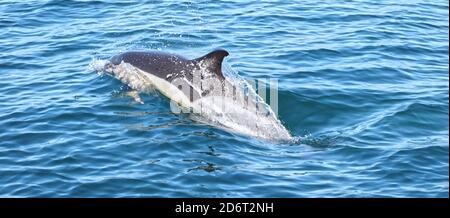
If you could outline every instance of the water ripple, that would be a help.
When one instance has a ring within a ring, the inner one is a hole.
[[[448,90],[448,1],[360,1],[344,2],[336,0],[324,3],[307,0],[300,4],[289,1],[175,1],[143,1],[138,3],[120,0],[108,1],[13,1],[0,1],[0,73],[3,79],[0,83],[0,195],[4,197],[448,197]],[[88,66],[92,60],[108,58],[121,51],[155,49],[177,53],[193,59],[219,46],[231,52],[226,65],[246,78],[278,78],[279,118],[296,138],[291,142],[267,142],[193,122],[188,116],[171,114],[168,100],[155,93],[140,95],[145,104],[138,104],[126,93],[130,89],[109,76],[95,74]]]

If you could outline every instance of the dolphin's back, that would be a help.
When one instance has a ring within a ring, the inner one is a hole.
[[[171,80],[178,77],[184,77],[190,81],[192,78],[192,73],[195,68],[199,68],[202,63],[210,72],[212,72],[222,79],[224,78],[221,70],[224,57],[228,55],[228,52],[224,50],[215,50],[199,58],[189,60],[181,56],[157,51],[151,51],[147,52],[141,51],[133,51],[122,53],[111,58],[111,64],[118,65],[123,62],[130,64],[146,72],[154,75],[166,80]]]
[[[193,81],[194,75],[195,73],[198,79],[203,77],[202,72],[207,72],[217,76],[218,79],[223,82],[225,79],[221,70],[224,57],[228,55],[228,52],[224,50],[216,50],[198,58],[190,60],[178,55],[156,51],[132,51],[123,53],[112,57],[110,61],[112,65],[119,65],[123,63],[129,64],[143,72],[162,79],[157,86],[167,82],[171,84],[176,83],[178,88],[189,87],[189,93],[185,93],[190,100],[193,101],[202,97],[202,96],[211,92],[211,86],[207,87],[197,87],[198,84]],[[179,86],[181,82],[183,86]],[[170,92],[162,90],[162,92]],[[163,87],[170,87],[168,85]]]
[[[180,76],[187,76],[185,75],[180,75],[192,70],[193,66],[190,61],[181,56],[161,52],[153,51],[149,52],[135,51],[130,52],[126,52],[115,56],[111,58],[111,63],[117,65],[123,62],[130,64],[146,72],[154,75],[166,80],[173,79],[175,75]],[[170,73],[171,77],[167,77]]]

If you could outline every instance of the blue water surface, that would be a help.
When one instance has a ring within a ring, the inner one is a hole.
[[[84,1],[76,0],[20,1],[0,0],[0,197],[449,197],[449,15],[448,0],[316,1],[241,1],[237,0],[205,1]],[[125,94],[127,87],[114,78],[97,74],[89,66],[92,60],[108,58],[122,51],[156,49],[180,54],[188,58],[198,57],[218,47],[225,48],[231,53],[226,62],[244,78],[270,78],[278,80],[279,118],[294,136],[302,140],[294,142],[270,142],[194,122],[187,116],[172,113],[167,99],[160,95],[142,94],[145,104],[139,104]]]

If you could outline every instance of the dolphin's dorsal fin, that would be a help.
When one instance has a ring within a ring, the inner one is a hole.
[[[224,78],[221,68],[222,68],[222,63],[224,58],[230,54],[227,51],[222,49],[218,49],[211,52],[199,58],[195,59],[195,61],[196,61],[203,64],[207,64],[206,66],[213,72],[217,75],[222,78]]]

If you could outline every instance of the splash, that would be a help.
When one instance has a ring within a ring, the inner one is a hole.
[[[94,59],[93,58],[90,64],[88,69],[92,71],[95,71],[100,74],[104,73],[106,71],[105,67],[109,62],[108,60]]]
[[[191,114],[191,118],[199,122],[211,124],[215,126],[220,127],[243,134],[249,135],[268,140],[292,140],[292,136],[282,124],[272,109],[256,91],[248,81],[239,76],[237,72],[224,62],[222,71],[226,79],[224,92],[220,95],[211,95],[198,99],[192,103],[194,113]]]

